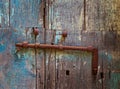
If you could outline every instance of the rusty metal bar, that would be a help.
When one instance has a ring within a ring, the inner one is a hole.
[[[17,43],[16,45],[17,47],[30,48],[41,48],[45,49],[43,48],[47,49],[51,48],[56,49],[69,50],[77,50],[86,51],[90,51],[88,52],[94,51],[95,48],[91,47],[87,47],[73,46],[67,46],[57,45],[43,44],[38,43],[34,44],[27,44],[21,43]]]
[[[17,42],[16,47],[29,48],[35,48],[48,49],[52,49],[50,48],[54,49],[65,50],[78,50],[83,51],[92,52],[92,74],[95,75],[97,74],[98,66],[98,49],[93,47],[87,47],[73,46],[67,46],[57,45],[43,44],[38,43],[34,44],[22,43],[18,43]]]

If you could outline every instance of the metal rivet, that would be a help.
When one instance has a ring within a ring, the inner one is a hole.
[[[31,28],[33,29],[33,33],[36,37],[39,33],[39,29],[36,27]]]

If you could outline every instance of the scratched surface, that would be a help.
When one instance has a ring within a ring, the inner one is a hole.
[[[2,28],[7,27],[9,26],[9,9],[10,11],[9,6],[9,0],[0,0],[0,27],[4,27]]]
[[[18,1],[14,0],[11,0],[10,5],[11,3],[10,8],[10,13],[11,11],[10,16],[11,21],[10,19],[11,26],[19,28],[17,27],[30,27],[39,26],[40,25],[39,18],[40,11],[39,7],[40,9],[40,4],[41,0],[33,0],[35,1],[31,0],[25,0],[27,1],[21,0],[16,0]]]
[[[35,37],[32,33],[32,27],[38,27],[39,31],[39,35],[36,39],[36,42],[44,43],[43,20],[43,3],[39,0],[0,0],[0,89],[120,89],[120,40],[120,0],[86,0],[86,11],[84,5],[84,0],[51,0],[47,1],[47,8],[46,15],[47,13],[46,20],[47,29],[46,36],[46,42],[49,44],[53,43],[59,45],[63,39],[61,35],[60,35],[65,28],[69,34],[62,44],[64,45],[85,46],[92,46],[98,48],[99,52],[99,61],[98,72],[96,78],[93,77],[91,73],[91,59],[92,55],[90,53],[77,51],[69,51],[65,50],[65,51],[49,49],[45,50],[37,49],[37,51],[34,49],[19,49],[15,47],[15,43],[26,41],[30,43],[35,43]],[[56,29],[56,35],[54,39],[52,39],[54,32],[48,29]],[[103,79],[101,77],[101,72],[105,73]],[[86,24],[84,21],[84,13],[86,20]],[[87,26],[85,31],[84,26]],[[87,13],[85,15],[84,11]],[[37,58],[37,63],[35,62]],[[35,71],[37,67],[37,72]]]

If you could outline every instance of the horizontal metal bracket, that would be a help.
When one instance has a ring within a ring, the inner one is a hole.
[[[92,54],[92,74],[95,75],[97,74],[98,68],[98,49],[93,47],[87,47],[73,46],[69,46],[57,45],[43,44],[37,43],[33,44],[23,43],[18,43],[17,42],[16,47],[27,48],[35,48],[48,49],[52,48],[53,49],[66,50],[77,50],[91,52]]]

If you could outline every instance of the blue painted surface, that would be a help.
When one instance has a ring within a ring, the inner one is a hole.
[[[20,54],[19,58],[16,54],[16,56],[14,60],[11,65],[11,69],[10,67],[9,70],[6,74],[6,78],[5,79],[7,82],[10,88],[11,89],[28,89],[29,88],[28,84],[31,80],[32,81],[34,85],[35,81],[35,77],[36,75],[30,72],[27,68],[26,64],[26,60],[30,60],[30,56],[29,55],[29,59],[25,58],[26,56],[27,58],[27,53],[26,55],[24,54],[25,55]],[[33,86],[29,89],[34,88],[34,86]]]
[[[27,1],[21,0],[11,0],[11,12],[12,12],[10,17],[11,19],[11,25],[14,27],[18,27],[16,28],[21,27],[29,27],[40,26],[39,21],[39,15],[40,13],[39,8],[41,7],[39,7],[41,0],[25,0]]]
[[[9,4],[8,0],[0,0],[0,25],[4,28],[5,26],[5,30],[0,28],[0,89],[34,89],[35,87],[35,80],[36,74],[32,71],[35,71],[35,59],[34,50],[25,50],[21,52],[16,53],[15,43],[22,42],[26,40],[30,42],[30,43],[34,43],[34,37],[31,36],[31,32],[29,32],[28,40],[26,37],[25,31],[25,27],[32,27],[37,26],[41,27],[39,20],[40,20],[40,12],[41,14],[40,8],[40,4],[41,0],[11,0],[10,4],[11,4],[10,8],[9,8]],[[82,11],[81,13],[82,5],[78,7],[79,8],[80,7],[80,12],[73,10],[77,7],[74,8],[74,6],[78,6],[73,2],[69,2],[72,4],[67,5],[72,8],[68,8],[64,7],[58,5],[59,8],[54,8],[55,12],[53,17],[53,12],[50,12],[50,16],[49,20],[54,18],[52,29],[67,29],[71,33],[77,29],[76,33],[80,33],[80,31],[82,28],[83,23],[82,22],[80,23],[82,19],[82,15],[80,15],[84,13]],[[73,36],[69,37],[68,43],[71,45],[79,45],[84,44],[84,46],[88,46],[92,45],[101,49],[101,45],[103,45],[103,42],[98,39],[100,38],[104,39],[102,38],[100,33],[98,37],[97,38],[97,34],[91,34],[89,37],[89,33],[85,32],[85,34],[81,35],[82,34],[75,35],[77,34],[73,34]],[[111,89],[119,89],[120,76],[119,73],[112,73],[111,77],[110,82]],[[110,63],[114,61],[113,56],[114,58],[113,54],[102,52],[103,53],[99,53],[100,58],[102,58],[104,62],[106,61]],[[58,53],[62,55],[62,59],[73,61],[79,56],[77,55],[68,54]],[[81,55],[83,59],[84,63],[84,65],[87,61],[89,65],[87,67],[91,66],[90,65],[91,60],[90,62],[91,57],[90,54],[82,53],[78,54]],[[61,35],[56,35],[55,40],[55,44],[59,44],[59,42],[61,39]],[[89,29],[98,29],[93,26],[91,26],[92,21],[91,19],[87,22],[91,21],[89,25],[90,25]],[[114,64],[113,68],[120,68],[119,66],[119,62],[115,64]],[[10,23],[11,27],[8,28],[9,22],[9,9],[10,9]],[[38,42],[41,40],[40,35],[36,42]],[[57,31],[56,34],[61,34],[61,31]],[[117,56],[115,60],[119,61],[119,55],[117,59]],[[91,18],[96,15],[91,14]],[[81,26],[77,26],[78,22]],[[83,1],[81,0],[77,0],[80,1],[79,3]],[[64,1],[60,1],[59,4],[62,2]],[[77,40],[80,38],[82,40]],[[80,21],[76,20],[81,19]],[[53,9],[52,7],[49,9]],[[90,11],[93,9],[89,8],[91,9]],[[74,14],[72,13],[75,12]],[[77,42],[79,43],[74,43]]]
[[[41,26],[38,23],[39,15],[39,5],[41,0],[26,0],[28,1],[20,0],[10,0],[11,2],[11,10],[10,19],[11,27],[13,28],[7,28],[6,23],[7,25],[8,23],[1,21],[5,18],[8,18],[9,15],[10,14],[5,12],[9,11],[5,8],[10,4],[6,1],[8,0],[2,0],[0,3],[0,18],[2,25],[2,27],[5,29],[0,29],[0,55],[2,55],[6,54],[6,57],[2,56],[0,56],[0,61],[4,60],[5,63],[0,63],[0,69],[1,67],[0,73],[0,77],[3,77],[1,78],[0,79],[0,89],[34,89],[35,87],[35,80],[36,76],[35,71],[35,67],[34,50],[32,51],[24,51],[22,55],[22,53],[16,53],[15,43],[20,42],[27,40],[26,37],[25,31],[25,27]],[[6,19],[4,20],[9,22],[9,19]],[[29,40],[30,42],[33,40]],[[6,62],[9,61],[8,63]],[[6,28],[4,28],[5,26]]]
[[[0,52],[1,52],[5,51],[6,47],[4,44],[0,44]]]
[[[7,27],[9,26],[9,1],[7,0],[1,0],[0,3],[0,23],[1,27],[4,27],[2,28]],[[4,9],[3,10],[3,8],[4,8]]]
[[[59,44],[62,37],[61,33],[62,35],[62,31],[56,31],[57,36],[56,34],[55,39],[55,44]]]
[[[21,36],[19,32],[23,29],[21,29],[18,31],[19,35],[15,33],[18,33],[16,32],[12,31],[15,29],[1,29],[0,34],[1,34],[0,37],[0,62],[4,62],[2,63],[0,63],[0,89],[33,89],[35,86],[35,78],[36,74],[34,72],[33,74],[33,70],[35,70],[35,68],[33,68],[34,62],[34,49],[32,52],[31,50],[22,52],[16,53],[16,50],[15,43],[19,41],[22,35]],[[30,83],[31,87],[30,85],[31,88],[28,87]],[[31,70],[32,68],[32,71]],[[31,82],[32,81],[34,82]]]

